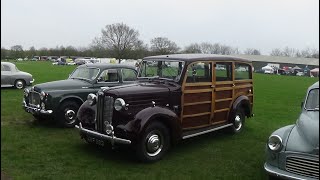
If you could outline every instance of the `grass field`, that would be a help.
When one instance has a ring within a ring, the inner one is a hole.
[[[91,146],[81,140],[76,129],[62,129],[49,122],[35,122],[29,113],[24,112],[21,106],[23,90],[8,88],[1,88],[1,172],[14,179],[268,179],[263,169],[264,157],[264,149],[267,138],[276,129],[286,125],[295,123],[300,111],[300,103],[304,97],[307,87],[316,82],[316,78],[254,74],[254,88],[255,96],[254,109],[255,117],[247,120],[244,131],[237,135],[230,135],[220,131],[204,135],[183,141],[171,149],[169,153],[162,160],[152,164],[136,163],[134,155],[126,148],[112,150],[107,148],[100,148]],[[54,66],[47,62],[16,62],[18,69],[32,73],[35,79],[35,84],[54,80],[65,79],[76,66]]]

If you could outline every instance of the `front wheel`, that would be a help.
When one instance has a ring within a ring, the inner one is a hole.
[[[60,125],[64,127],[71,128],[75,126],[78,122],[77,117],[77,113],[79,109],[79,104],[73,101],[65,101],[67,102],[63,102],[60,107],[57,116],[58,119],[57,120],[60,124]]]
[[[14,85],[15,87],[15,88],[19,89],[23,89],[25,86],[25,81],[23,80],[18,79],[20,80],[16,80]]]
[[[142,135],[142,137],[138,142],[136,146],[136,152],[139,159],[140,160],[144,162],[154,162],[162,158],[166,152],[167,152],[170,147],[170,137],[169,132],[166,126],[159,122],[153,122],[147,127]]]
[[[241,132],[244,126],[245,120],[245,114],[243,109],[242,108],[238,108],[235,113],[230,119],[230,123],[231,121],[233,125],[231,127],[230,125],[229,131],[233,134],[235,134]]]

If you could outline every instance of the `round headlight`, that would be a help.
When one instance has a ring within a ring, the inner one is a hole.
[[[273,151],[277,151],[281,150],[282,146],[282,140],[280,136],[276,135],[271,135],[268,140],[268,148]]]
[[[88,93],[87,100],[90,106],[94,106],[92,105],[96,104],[96,95],[92,93],[90,93],[89,95]]]
[[[30,90],[26,88],[25,87],[24,92],[25,97],[28,97],[30,91],[28,91]]]
[[[117,98],[114,103],[114,108],[118,111],[122,110],[125,106],[125,101],[121,98]]]
[[[45,105],[42,101],[41,106],[42,107],[40,108],[45,109]]]
[[[46,98],[46,93],[42,91],[40,94],[40,99],[43,100],[44,100],[45,96]]]

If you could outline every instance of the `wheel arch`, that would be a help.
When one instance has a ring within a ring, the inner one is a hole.
[[[149,107],[144,109],[137,113],[133,120],[126,124],[124,127],[125,130],[131,132],[135,133],[139,139],[141,135],[149,124],[150,124],[157,121],[161,123],[168,128],[170,134],[171,142],[177,142],[175,141],[179,139],[179,136],[181,139],[181,133],[182,131],[179,123],[180,123],[178,116],[171,110],[165,107],[156,106],[154,107]]]
[[[240,96],[236,98],[232,104],[230,112],[228,116],[228,119],[233,116],[236,112],[238,108],[242,108],[244,111],[246,117],[250,117],[251,115],[251,113],[252,109],[251,111],[250,101],[248,97],[244,95],[240,95]]]
[[[80,97],[76,96],[67,96],[62,98],[61,98],[59,102],[59,106],[63,103],[67,101],[72,101],[76,102],[79,106],[80,107],[84,102]]]

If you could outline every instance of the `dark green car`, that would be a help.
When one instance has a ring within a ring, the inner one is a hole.
[[[78,110],[82,103],[86,100],[89,93],[95,93],[102,88],[105,88],[122,85],[133,83],[136,80],[137,72],[134,67],[125,65],[117,64],[96,63],[94,64],[85,64],[77,67],[70,75],[68,79],[64,80],[54,81],[35,85],[35,86],[24,89],[24,96],[22,105],[26,112],[31,113],[36,119],[53,118],[63,126],[66,127],[73,127],[77,122],[76,115]]]

